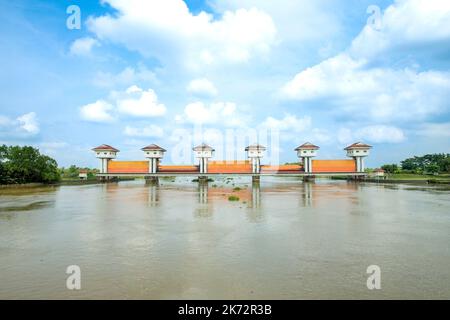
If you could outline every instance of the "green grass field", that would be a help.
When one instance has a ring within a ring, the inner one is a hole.
[[[387,179],[392,180],[429,180],[433,179],[438,180],[450,180],[450,175],[447,175],[449,174],[434,176],[436,175],[429,175],[411,174],[402,173],[398,174],[389,174],[387,175]]]

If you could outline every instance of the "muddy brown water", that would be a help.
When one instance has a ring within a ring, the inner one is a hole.
[[[146,185],[142,180],[96,185],[0,189],[0,299],[6,299],[225,299],[374,299],[425,298],[450,299],[450,190],[440,187],[362,183],[319,179],[314,183],[304,183],[294,178],[264,178],[260,185],[253,187],[248,178],[210,182],[208,186],[202,186],[185,179],[165,180],[158,186]],[[66,267],[77,264],[81,270],[81,290],[71,291],[66,288]],[[381,268],[381,290],[368,290],[366,268],[375,264]],[[229,201],[230,194],[238,197],[240,201]]]

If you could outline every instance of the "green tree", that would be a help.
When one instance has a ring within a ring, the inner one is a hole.
[[[439,173],[439,169],[440,169],[438,164],[434,163],[432,163],[428,165],[425,168],[425,172],[429,174],[437,174]]]
[[[399,173],[400,171],[400,170],[397,164],[387,164],[380,167],[386,172],[390,174]]]
[[[2,181],[0,182],[10,184],[40,182],[48,183],[58,181],[60,177],[56,161],[48,156],[41,155],[38,149],[28,146],[21,147],[19,146],[7,146],[3,145],[0,149],[0,158],[2,165]]]

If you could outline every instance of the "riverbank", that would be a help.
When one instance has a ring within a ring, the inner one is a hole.
[[[389,174],[385,177],[373,178],[368,178],[361,180],[365,182],[382,183],[404,183],[425,184],[441,184],[450,185],[450,175],[440,175],[436,176],[432,175],[407,174],[406,174]],[[337,180],[348,180],[348,177],[335,176],[330,179]]]
[[[95,180],[81,180],[75,179],[73,180],[62,180],[58,182],[50,183],[36,183],[16,184],[0,185],[0,189],[15,188],[32,188],[46,186],[71,186],[90,185],[101,184],[105,182],[99,180],[93,179]],[[130,181],[134,180],[134,178],[121,178],[116,181]]]

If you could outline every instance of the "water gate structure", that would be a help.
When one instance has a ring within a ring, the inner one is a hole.
[[[356,178],[366,176],[364,161],[368,155],[372,146],[359,142],[353,144],[344,149],[350,159],[340,160],[318,160],[314,159],[317,155],[319,147],[311,143],[307,142],[295,149],[299,160],[299,164],[273,165],[265,165],[261,163],[266,148],[259,144],[250,145],[245,150],[247,154],[248,160],[236,161],[223,161],[211,160],[214,156],[215,149],[204,143],[192,149],[199,164],[191,165],[161,165],[166,150],[155,144],[150,145],[141,149],[148,160],[140,161],[119,161],[115,160],[120,151],[112,146],[104,144],[92,149],[100,161],[98,179],[107,181],[122,177],[143,177],[149,180],[157,181],[158,177],[169,176],[191,176],[198,177],[199,181],[215,176],[251,176],[254,181],[258,181],[263,176],[297,176],[309,179],[318,176],[347,176]]]

